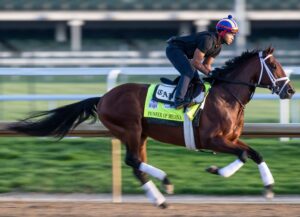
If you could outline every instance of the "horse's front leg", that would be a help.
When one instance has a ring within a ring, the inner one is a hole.
[[[211,146],[215,152],[216,151],[226,153],[236,154],[239,158],[230,164],[222,168],[219,168],[215,166],[212,166],[207,169],[208,172],[226,177],[229,177],[239,170],[243,166],[246,161],[247,157],[249,157],[257,164],[265,187],[264,192],[264,196],[269,199],[273,198],[274,194],[272,190],[273,185],[274,181],[273,177],[267,165],[263,160],[262,156],[256,151],[243,142],[239,140],[233,143],[222,138],[218,138],[220,139],[212,140],[216,143],[211,143]]]
[[[229,177],[239,170],[244,164],[246,162],[247,158],[247,153],[245,148],[238,145],[234,144],[230,141],[220,136],[219,136],[212,138],[208,139],[204,148],[212,150],[216,152],[226,153],[235,155],[239,158],[235,160],[235,161],[228,165],[222,168],[219,168],[215,166],[211,166],[205,170],[208,172],[225,177]]]
[[[243,146],[247,148],[248,149],[247,152],[248,157],[252,159],[258,166],[259,171],[264,185],[264,196],[268,199],[272,199],[274,196],[273,189],[274,183],[274,179],[271,172],[263,158],[260,153],[259,153],[240,140],[238,140],[237,143],[241,146]]]

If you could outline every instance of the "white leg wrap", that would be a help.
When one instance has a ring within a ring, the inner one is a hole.
[[[157,188],[154,183],[150,180],[142,186],[143,190],[145,191],[148,198],[153,204],[158,205],[159,205],[165,202],[166,200],[165,198]]]
[[[266,163],[264,162],[262,162],[262,163],[258,165],[259,170],[262,180],[264,184],[264,186],[266,186],[270,185],[274,183],[274,179]]]
[[[241,168],[244,164],[240,159],[238,159],[236,160],[230,164],[225,167],[222,167],[224,168],[218,170],[219,175],[220,175],[226,178],[231,176],[232,175]]]
[[[141,163],[139,169],[139,170],[148,174],[160,180],[162,180],[166,177],[166,173],[163,171],[157,168],[152,166],[145,163]]]

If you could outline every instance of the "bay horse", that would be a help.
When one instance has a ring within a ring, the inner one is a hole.
[[[213,82],[199,121],[199,127],[194,128],[196,148],[231,154],[237,156],[236,160],[227,166],[220,168],[213,166],[209,167],[206,171],[225,177],[229,177],[242,167],[248,158],[252,159],[257,165],[263,182],[266,197],[273,197],[272,187],[274,183],[273,177],[261,154],[250,147],[239,139],[244,125],[244,113],[245,105],[251,100],[256,87],[269,88],[282,99],[290,99],[295,92],[281,65],[272,54],[274,49],[270,47],[264,50],[245,51],[242,55],[227,61],[223,67],[215,69],[212,74]],[[161,180],[167,194],[172,193],[173,187],[166,173],[158,168],[147,164],[146,145],[147,136],[162,142],[185,147],[183,128],[166,125],[149,123],[143,116],[144,107],[148,84],[140,84],[128,83],[116,87],[100,97],[91,98],[48,111],[38,112],[25,119],[10,125],[7,129],[34,136],[54,136],[62,139],[69,131],[90,118],[99,119],[108,130],[126,146],[126,153],[125,160],[126,164],[133,168],[134,175],[138,178],[147,196],[153,204],[161,208],[166,208],[167,204],[164,197],[151,180],[148,180],[147,174]]]

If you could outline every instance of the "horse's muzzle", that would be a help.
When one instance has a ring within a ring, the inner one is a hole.
[[[291,99],[294,94],[295,94],[295,90],[291,85],[287,85],[284,89],[280,94],[280,96],[279,94],[280,99]]]

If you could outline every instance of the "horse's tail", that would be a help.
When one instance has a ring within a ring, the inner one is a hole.
[[[93,98],[89,98],[76,103],[71,104],[48,111],[44,111],[36,112],[27,118],[15,123],[9,125],[7,129],[14,131],[33,136],[52,136],[56,137],[60,139],[64,137],[68,133],[70,129],[73,129],[77,126],[91,117],[92,117],[91,123],[95,122],[97,118],[96,106],[100,100],[100,97],[95,97]],[[33,119],[41,117],[38,121]]]

